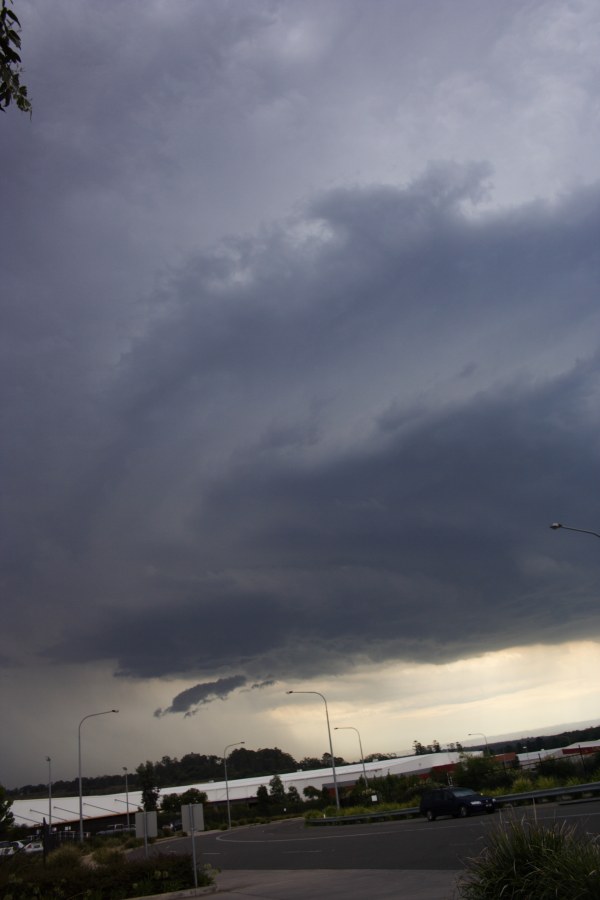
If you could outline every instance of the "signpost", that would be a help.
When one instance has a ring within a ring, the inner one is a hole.
[[[182,830],[188,833],[191,838],[193,871],[194,877],[194,887],[198,887],[197,869],[195,835],[195,831],[204,831],[204,823],[203,804],[190,804],[181,806]]]
[[[138,811],[135,815],[135,819],[136,837],[144,839],[145,855],[148,859],[148,838],[156,838],[158,833],[157,822],[157,815],[156,811]]]

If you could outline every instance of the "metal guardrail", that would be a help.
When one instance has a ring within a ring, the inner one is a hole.
[[[560,798],[567,800],[571,800],[575,797],[588,793],[592,794],[600,794],[600,781],[581,785],[564,786],[556,788],[546,789],[515,794],[504,795],[495,798],[497,804],[506,805],[513,803]]]
[[[495,798],[496,804],[500,806],[507,806],[520,803],[529,803],[554,799],[558,799],[564,802],[571,802],[585,794],[600,795],[600,781],[581,785],[577,785],[504,795]],[[353,815],[316,818],[309,818],[305,820],[307,825],[319,825],[348,824],[381,820],[385,820],[414,817],[420,814],[419,806],[394,810],[366,812]]]
[[[408,818],[419,814],[419,807],[413,807],[396,810],[390,810],[379,812],[366,812],[362,814],[358,814],[346,816],[342,816],[315,818],[309,818],[305,819],[306,825],[320,825],[347,824],[377,820],[404,818]]]

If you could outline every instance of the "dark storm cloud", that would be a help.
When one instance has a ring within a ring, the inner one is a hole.
[[[189,713],[210,709],[203,732],[220,747],[232,706],[259,709],[278,703],[276,681],[372,665],[361,692],[383,660],[443,661],[493,648],[598,636],[596,539],[548,529],[555,518],[597,530],[599,259],[598,5],[591,0],[506,0],[502,4],[344,0],[238,0],[181,4],[157,0],[14,0],[22,27],[24,76],[35,105],[32,119],[11,108],[2,119],[2,267],[0,377],[2,501],[0,505],[0,665],[6,685],[2,721],[16,748],[3,754],[3,771],[24,783],[40,781],[42,733],[56,742],[43,752],[70,765],[73,712],[130,707],[121,745],[105,720],[95,749],[98,772],[120,768],[141,741],[150,757],[189,751]],[[254,718],[255,734],[283,746],[284,717]],[[179,711],[147,723],[156,706]],[[154,677],[179,680],[171,694]],[[247,679],[227,694],[228,679]]]
[[[77,402],[51,471],[61,490],[31,491],[32,511],[11,553],[11,585],[22,597],[34,600],[42,582],[53,597],[57,640],[45,636],[45,655],[66,661],[112,659],[124,677],[242,670],[249,679],[343,671],[354,662],[401,658],[434,662],[519,643],[588,635],[597,622],[590,586],[598,572],[592,555],[558,542],[545,525],[556,518],[594,521],[589,488],[595,481],[598,439],[597,283],[600,192],[596,189],[549,203],[483,216],[476,206],[486,189],[488,167],[435,166],[409,186],[336,190],[318,197],[303,215],[251,238],[230,239],[213,252],[195,255],[166,281],[152,300],[156,322],[132,339],[113,384],[91,394],[96,405]],[[34,574],[26,577],[15,561],[24,546],[35,556]],[[23,478],[44,450],[34,444],[30,459],[11,460]],[[186,709],[203,700],[202,685],[181,701]],[[73,595],[86,597],[86,617],[73,613]]]
[[[198,563],[227,565],[219,549],[225,547],[231,567],[227,585],[205,577],[178,606],[177,622],[167,610],[157,610],[142,629],[127,613],[119,628],[104,629],[88,638],[81,634],[60,649],[59,656],[80,659],[117,654],[123,672],[145,676],[243,665],[253,674],[266,667],[283,677],[342,671],[354,660],[407,659],[436,662],[530,641],[556,642],[586,635],[597,620],[593,589],[599,566],[585,547],[561,547],[547,526],[557,510],[570,510],[575,495],[579,521],[594,521],[595,503],[587,488],[596,473],[595,422],[587,421],[587,403],[598,387],[596,367],[590,363],[555,383],[534,389],[509,391],[494,401],[481,397],[468,406],[433,418],[408,436],[397,436],[390,421],[385,422],[386,439],[370,452],[332,462],[308,472],[295,467],[245,466],[205,497],[203,520],[195,524],[204,544]],[[123,646],[121,636],[137,629],[139,644]],[[178,586],[164,584],[165,605]]]
[[[198,712],[199,707],[212,703],[216,699],[225,700],[234,691],[238,689],[245,691],[261,690],[267,687],[272,687],[276,682],[270,679],[244,687],[248,679],[244,676],[232,676],[227,678],[223,678],[216,681],[197,685],[180,693],[174,697],[170,706],[164,709],[157,709],[154,714],[157,719],[169,713],[183,713],[186,717],[194,715]]]
[[[247,680],[244,676],[233,676],[212,682],[197,685],[182,692],[175,696],[170,706],[164,709],[158,709],[154,712],[155,717],[161,717],[169,713],[183,713],[187,716],[195,714],[198,707],[211,703],[216,699],[225,700],[228,695],[245,684]]]

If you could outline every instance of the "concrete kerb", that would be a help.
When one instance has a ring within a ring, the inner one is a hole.
[[[173,892],[151,895],[147,895],[140,897],[129,898],[129,900],[186,900],[189,898],[199,897],[208,894],[212,894],[216,893],[218,889],[215,883],[213,885],[187,889]]]

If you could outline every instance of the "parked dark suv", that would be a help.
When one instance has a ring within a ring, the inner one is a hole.
[[[457,787],[446,787],[442,788],[429,790],[423,794],[420,804],[420,812],[430,821],[434,821],[437,816],[448,815],[456,817],[464,817],[479,813],[493,813],[497,809],[494,799],[480,794],[469,788]]]

